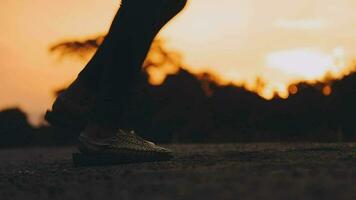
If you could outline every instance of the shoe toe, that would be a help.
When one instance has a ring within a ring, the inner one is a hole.
[[[173,151],[167,148],[162,147],[160,146],[156,146],[156,151],[160,153],[167,154],[173,154]]]

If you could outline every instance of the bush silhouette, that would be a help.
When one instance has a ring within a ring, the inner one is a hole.
[[[0,112],[0,147],[13,146],[17,146],[29,144],[31,140],[33,137],[34,130],[32,126],[28,123],[26,114],[20,110],[16,108],[12,108],[14,109],[8,109],[1,111]]]

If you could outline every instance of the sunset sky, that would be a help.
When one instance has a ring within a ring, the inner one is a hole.
[[[289,83],[300,80],[313,80],[322,78],[328,70],[337,77],[342,76],[356,52],[356,0],[350,0],[239,0],[191,0],[186,8],[160,35],[167,40],[168,47],[182,52],[188,70],[195,73],[207,71],[217,76],[222,82],[239,84],[246,83],[251,89],[257,77],[262,77],[267,84],[267,88],[262,95],[266,98],[270,98],[274,90],[284,94]],[[0,109],[8,107],[20,107],[29,114],[32,122],[39,122],[43,113],[49,108],[53,100],[53,91],[70,82],[86,63],[78,60],[59,60],[48,52],[49,46],[63,39],[75,39],[106,32],[115,13],[119,6],[119,0],[0,0]]]

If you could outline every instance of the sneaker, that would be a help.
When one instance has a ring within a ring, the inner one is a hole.
[[[122,162],[128,161],[137,162],[143,162],[164,161],[169,160],[173,158],[173,152],[170,150],[159,146],[138,136],[132,131],[126,131],[119,129],[115,136],[110,138],[99,141],[91,139],[83,133],[80,135],[79,140],[80,145],[79,149],[82,154],[88,155],[92,155],[97,157],[110,155],[112,157],[120,158]]]

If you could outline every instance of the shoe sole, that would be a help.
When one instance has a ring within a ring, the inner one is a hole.
[[[131,164],[136,163],[155,162],[159,162],[168,161],[173,159],[173,155],[164,155],[157,153],[141,153],[137,152],[135,153],[123,150],[121,153],[117,154],[94,154],[78,153],[74,153],[72,156],[73,161],[74,165],[78,167],[83,166],[101,166],[110,165]]]

